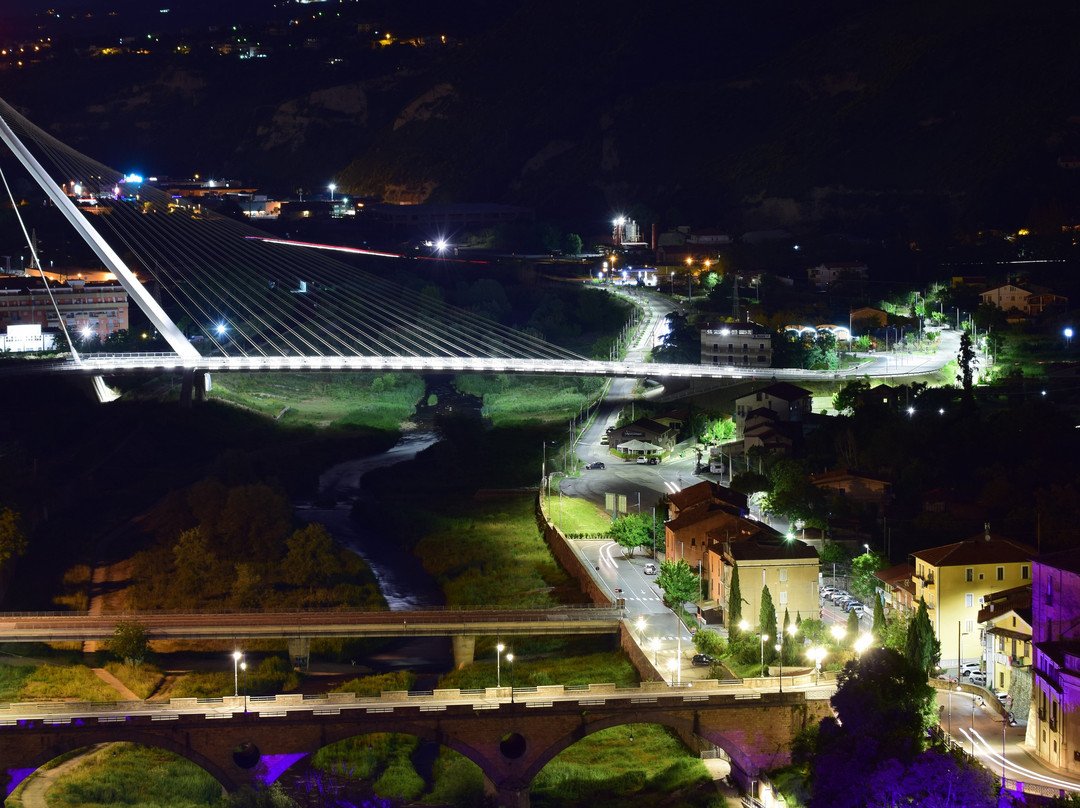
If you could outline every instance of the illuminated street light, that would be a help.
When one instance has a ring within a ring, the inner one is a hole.
[[[635,624],[637,629],[639,633],[639,641],[644,641],[644,630],[646,623],[644,615],[639,615],[636,620]]]
[[[240,669],[244,672],[245,676],[244,703],[244,712],[247,713],[247,698],[248,694],[247,683],[247,664],[245,660],[240,663]]]
[[[498,643],[496,647],[497,653],[497,687],[501,687],[501,660],[502,654],[506,647],[502,643]]]
[[[681,674],[679,662],[677,656],[673,656],[668,665],[671,675],[672,683],[681,683]]]
[[[873,640],[872,635],[864,633],[857,638],[854,644],[854,648],[861,660],[861,653],[868,648],[872,644]]]
[[[216,327],[216,331],[219,336],[224,336],[227,330],[227,326],[223,323],[219,323]]]
[[[846,633],[846,629],[838,624],[835,624],[829,629],[838,646]]]
[[[820,682],[821,663],[826,655],[825,649],[819,646],[815,646],[808,649],[806,653],[808,658],[815,662],[816,670],[816,677],[815,684]]]
[[[1071,347],[1071,340],[1073,336],[1073,329],[1070,327],[1065,328],[1063,333],[1066,338],[1067,342],[1067,347]]]
[[[657,656],[658,650],[660,646],[660,641],[658,637],[654,637],[651,641],[650,645],[654,653],[654,665],[658,664],[657,660]]]
[[[238,669],[239,663],[243,655],[239,650],[234,650],[233,654],[234,666],[234,696],[239,696],[238,681]]]
[[[507,653],[506,657],[508,661],[511,665],[511,701],[513,704],[514,698],[514,657],[513,653]]]
[[[777,643],[774,647],[778,654],[779,662],[779,692],[782,693],[783,660],[782,647],[782,643]]]
[[[761,636],[761,661],[760,676],[765,676],[766,675],[763,655],[764,643],[769,639],[769,635],[763,633]]]
[[[330,191],[331,197],[331,201],[334,201],[334,193],[337,187],[335,183],[330,183],[328,187]]]

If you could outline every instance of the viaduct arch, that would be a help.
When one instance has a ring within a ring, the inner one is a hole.
[[[460,694],[459,700],[415,704],[370,702],[352,707],[319,700],[298,709],[193,713],[159,712],[144,714],[23,719],[0,726],[0,759],[12,780],[9,789],[35,769],[66,752],[98,743],[128,741],[167,749],[202,767],[228,790],[253,782],[260,772],[255,759],[262,761],[268,781],[325,745],[379,731],[407,734],[449,747],[478,765],[500,807],[529,808],[529,785],[545,764],[564,749],[600,730],[633,723],[652,723],[670,727],[684,736],[695,735],[716,744],[731,757],[734,778],[747,781],[761,770],[788,762],[790,741],[798,731],[831,712],[827,691],[707,693],[696,690],[653,690],[625,689],[605,695],[591,688],[556,699],[554,692],[524,694],[511,703],[504,700],[486,702],[474,695]],[[249,762],[235,754],[240,747],[259,751]]]

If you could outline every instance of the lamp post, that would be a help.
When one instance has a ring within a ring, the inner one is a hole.
[[[826,654],[825,649],[819,646],[814,646],[807,650],[806,655],[815,662],[816,674],[815,682],[817,685],[820,681],[821,663]]]
[[[1074,332],[1072,328],[1068,327],[1065,328],[1063,333],[1066,338],[1067,344],[1067,348],[1071,347],[1071,340]]]
[[[514,698],[514,657],[513,653],[507,653],[506,656],[511,665],[511,701],[513,704]]]
[[[238,669],[239,663],[243,655],[239,650],[234,650],[233,654],[234,666],[234,696],[239,696],[238,681]]]
[[[872,635],[864,633],[857,638],[854,644],[854,649],[857,653],[860,660],[862,652],[866,650],[871,645],[873,641]]]
[[[654,654],[654,666],[658,664],[657,658],[658,652],[660,645],[660,641],[658,637],[653,637],[650,644]]]
[[[774,646],[778,654],[779,662],[779,692],[782,693],[783,660],[782,649],[782,643],[779,643]]]
[[[681,683],[680,669],[679,660],[676,656],[671,659],[669,663],[669,668],[671,676],[671,684]]]
[[[247,696],[248,692],[247,683],[247,664],[245,660],[240,663],[240,667],[243,671],[245,675],[244,702],[244,713],[248,712],[247,711]]]
[[[639,642],[644,642],[644,629],[646,624],[644,615],[639,615],[636,620],[635,624],[637,629],[639,633]]]
[[[761,661],[760,676],[766,676],[765,670],[763,654],[764,644],[770,637],[766,634],[762,633],[760,638],[761,640]]]
[[[846,629],[838,624],[834,624],[829,630],[839,648],[840,643],[846,634]]]
[[[332,203],[334,200],[334,193],[337,187],[335,183],[330,183],[328,187],[329,187]]]
[[[497,654],[497,687],[501,687],[501,656],[506,647],[501,643],[496,644]]]

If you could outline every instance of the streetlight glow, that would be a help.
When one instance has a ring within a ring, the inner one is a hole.
[[[239,696],[238,687],[238,669],[239,663],[243,655],[239,650],[234,650],[233,654],[234,668],[234,696]]]

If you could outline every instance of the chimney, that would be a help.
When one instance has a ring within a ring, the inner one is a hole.
[[[985,541],[991,541],[990,526],[990,522],[984,522],[985,536]]]

